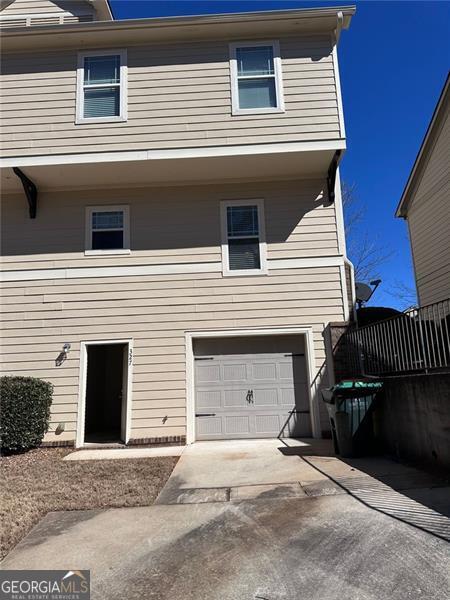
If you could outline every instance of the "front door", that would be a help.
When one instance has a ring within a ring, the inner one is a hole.
[[[124,392],[126,388],[126,379],[127,367],[125,369],[128,344],[93,344],[87,346],[87,371],[84,443],[103,443],[124,441],[123,416],[123,404],[126,399]]]

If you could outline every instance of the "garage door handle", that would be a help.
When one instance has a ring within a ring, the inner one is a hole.
[[[254,403],[253,394],[253,390],[248,390],[246,398],[247,403]]]
[[[216,413],[196,413],[195,416],[198,417],[203,417],[216,416]]]

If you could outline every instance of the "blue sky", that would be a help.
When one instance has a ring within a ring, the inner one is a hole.
[[[364,221],[359,225],[361,238],[368,231],[392,256],[379,269],[383,283],[378,289],[371,304],[399,307],[404,308],[404,302],[390,293],[398,282],[414,287],[409,244],[405,222],[394,217],[395,210],[448,72],[450,60],[450,2],[368,1],[356,1],[357,10],[350,29],[342,34],[339,49],[339,58],[348,144],[341,170],[342,179],[355,187],[357,196],[366,208]],[[319,2],[247,0],[208,1],[190,0],[112,0],[111,5],[116,19],[281,9],[352,4],[349,2]]]

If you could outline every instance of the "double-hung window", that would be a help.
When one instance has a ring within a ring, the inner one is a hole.
[[[128,206],[101,206],[97,207],[88,207],[86,211],[86,254],[99,254],[129,253],[130,249],[129,222],[129,211]]]
[[[250,43],[239,43],[230,45],[230,61],[232,92],[232,114],[245,114],[275,112],[284,112],[284,106],[282,84],[280,51],[278,42],[254,42]]]
[[[222,201],[221,207],[223,275],[247,275],[266,273],[266,248],[264,214],[264,205],[263,200],[244,200]]]
[[[77,123],[106,122],[123,121],[127,120],[127,77],[126,50],[119,51],[99,51],[95,53],[80,53],[77,74]]]

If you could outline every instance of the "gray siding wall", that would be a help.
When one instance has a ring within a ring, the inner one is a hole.
[[[4,55],[1,99],[3,156],[40,155],[79,152],[189,147],[337,139],[341,137],[331,40],[328,35],[280,38],[286,112],[282,114],[232,116],[228,41],[204,42],[128,47],[128,122],[120,123],[75,125],[77,51]]]

